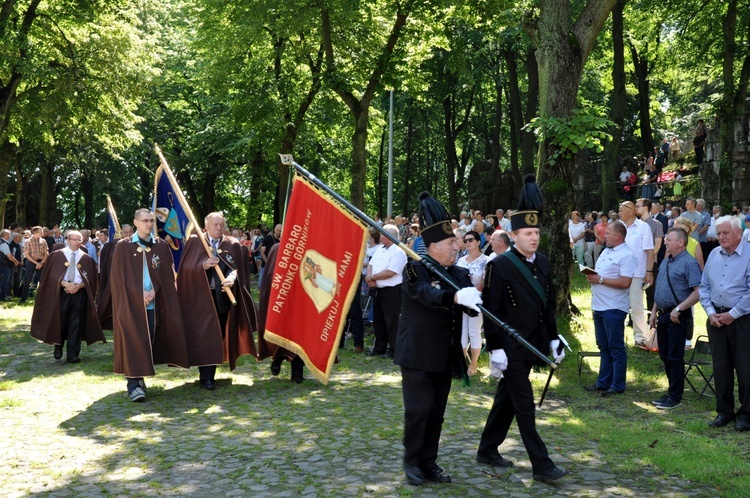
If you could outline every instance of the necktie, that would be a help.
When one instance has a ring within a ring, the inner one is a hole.
[[[66,281],[73,283],[75,279],[75,253],[71,253],[69,264],[66,275]]]
[[[218,257],[218,240],[212,239],[211,241],[213,252],[214,257]]]

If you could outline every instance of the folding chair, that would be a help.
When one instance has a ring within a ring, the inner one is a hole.
[[[596,357],[601,358],[601,352],[591,352],[583,351],[578,353],[578,383],[580,384],[583,365],[584,359],[588,357]]]
[[[706,392],[709,388],[715,398],[716,393],[712,384],[714,374],[706,375],[705,368],[712,365],[712,355],[707,335],[701,335],[696,338],[693,350],[689,360],[685,362],[686,368],[684,376],[685,380],[695,393],[699,392],[689,378],[689,374],[694,368],[698,373],[705,384],[697,397],[712,396]]]

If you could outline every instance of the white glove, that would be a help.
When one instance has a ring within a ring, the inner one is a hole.
[[[560,364],[565,357],[565,352],[564,347],[561,348],[560,339],[555,339],[550,342],[550,346],[555,363]],[[558,347],[560,352],[558,355]]]
[[[465,287],[467,288],[462,288],[456,292],[456,300],[458,304],[474,310],[479,311],[478,305],[482,305],[481,293],[474,287]]]
[[[502,348],[498,350],[494,350],[490,352],[490,356],[491,374],[498,379],[502,377],[502,371],[506,370],[508,366],[508,359],[506,354]],[[497,372],[500,375],[496,375]]]

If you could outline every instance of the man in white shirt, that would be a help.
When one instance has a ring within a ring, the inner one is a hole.
[[[503,209],[497,209],[496,212],[498,227],[499,229],[507,231],[507,228],[510,222],[509,218],[504,217],[504,213],[505,214]]]
[[[45,269],[40,280],[39,291],[32,315],[30,332],[33,337],[45,343],[54,345],[53,358],[60,361],[63,353],[63,344],[67,342],[66,353],[67,363],[78,363],[82,339],[89,344],[96,342],[106,343],[96,312],[94,297],[97,290],[97,271],[95,261],[81,249],[82,237],[80,232],[72,230],[66,233],[66,247],[50,254],[45,263]]]
[[[373,305],[373,328],[375,336],[375,343],[372,350],[369,354],[393,358],[395,351],[396,336],[398,331],[401,302],[401,295],[402,273],[407,261],[407,257],[403,250],[386,237],[381,237],[382,247],[375,252],[368,266],[365,281],[374,294]],[[395,225],[387,224],[382,228],[394,237],[398,239],[398,229]]]
[[[492,254],[489,255],[488,260],[492,260],[498,255],[510,250],[510,238],[508,233],[503,230],[497,230],[492,233],[490,238],[490,242],[492,249]]]
[[[620,221],[624,224],[627,230],[626,243],[635,256],[637,263],[630,287],[630,305],[634,339],[636,346],[645,348],[645,336],[647,329],[643,299],[644,295],[643,285],[653,285],[654,245],[654,240],[649,225],[637,218],[635,204],[630,201],[626,201],[621,204],[618,212]]]
[[[623,223],[610,223],[607,228],[605,238],[607,248],[602,251],[595,266],[596,274],[586,275],[587,279],[591,285],[592,303],[596,342],[601,354],[599,375],[596,384],[586,389],[606,396],[623,393],[625,389],[627,365],[627,353],[624,337],[624,321],[630,306],[630,287],[636,268],[636,259],[625,241],[627,230]]]

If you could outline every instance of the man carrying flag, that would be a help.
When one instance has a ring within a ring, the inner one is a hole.
[[[207,390],[214,390],[216,366],[228,360],[231,371],[235,369],[237,357],[246,354],[256,355],[253,334],[257,327],[255,308],[249,290],[249,259],[242,249],[241,243],[233,237],[224,235],[225,219],[221,213],[216,212],[208,214],[204,221],[205,233],[191,236],[184,246],[181,263],[177,278],[178,292],[184,323],[189,325],[186,332],[191,366],[199,366],[201,386]],[[227,287],[234,289],[237,305],[233,306],[225,291]],[[209,257],[199,237],[203,237],[211,248],[213,254]],[[217,266],[225,276],[222,282],[216,271]]]
[[[420,196],[420,227],[428,258],[433,265],[440,265],[461,289],[455,292],[427,269],[422,261],[411,262],[405,267],[401,310],[394,362],[401,367],[404,408],[404,470],[408,483],[421,486],[426,480],[442,483],[451,482],[451,478],[437,463],[438,445],[453,374],[466,376],[465,356],[461,344],[462,314],[466,312],[475,316],[482,301],[479,291],[472,285],[467,269],[455,266],[458,243],[452,231],[451,219],[443,205],[424,191]]]

